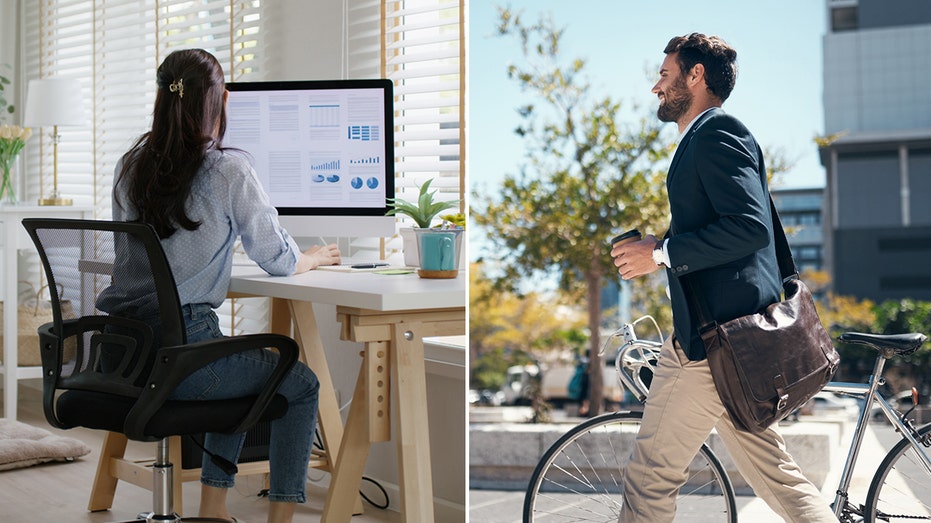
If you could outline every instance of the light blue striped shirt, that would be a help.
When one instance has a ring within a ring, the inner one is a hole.
[[[202,223],[198,229],[191,231],[179,227],[172,236],[161,241],[177,284],[181,305],[206,303],[216,308],[224,301],[230,283],[234,243],[239,236],[246,254],[270,275],[293,275],[301,251],[295,241],[279,223],[276,209],[271,205],[250,164],[239,152],[214,150],[208,153],[193,183],[186,208],[188,216],[194,221]],[[130,206],[126,190],[127,184],[117,184],[114,192],[113,219],[119,221],[134,221],[139,214]],[[119,176],[122,160],[115,170]]]

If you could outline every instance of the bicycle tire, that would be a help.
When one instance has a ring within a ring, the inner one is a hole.
[[[543,521],[556,523],[574,521],[617,522],[621,502],[621,477],[640,424],[642,412],[613,412],[587,420],[574,427],[558,439],[544,454],[534,470],[525,495],[523,510],[523,523]],[[721,521],[736,523],[737,519],[735,495],[730,481],[719,460],[707,445],[703,444],[690,469],[690,478],[682,488],[676,501],[677,511],[676,522],[699,521],[706,523]]]
[[[878,467],[869,487],[865,507],[865,522],[884,521],[893,522],[900,521],[931,520],[931,473],[919,462],[919,458],[907,440],[903,438],[892,448]],[[931,424],[922,427],[918,430],[920,442],[926,438],[931,439]]]

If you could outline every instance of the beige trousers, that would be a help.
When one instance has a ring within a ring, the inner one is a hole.
[[[645,407],[642,423],[630,461],[624,473],[624,503],[619,519],[620,523],[643,522],[654,523],[672,521],[675,514],[675,499],[679,488],[686,480],[687,467],[714,427],[717,431],[741,474],[759,497],[789,523],[836,522],[828,501],[822,498],[819,491],[805,476],[786,450],[784,441],[774,425],[759,435],[736,430],[717,394],[707,361],[689,361],[680,348],[673,348],[671,336],[662,347],[657,369]]]

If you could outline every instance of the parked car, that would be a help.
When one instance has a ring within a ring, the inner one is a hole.
[[[893,408],[901,413],[909,410],[913,407],[912,392],[910,388],[899,392],[888,398],[889,403]],[[876,420],[887,420],[878,404],[872,403],[870,411],[872,418]],[[927,398],[923,398],[919,397],[919,405],[927,406]]]
[[[813,396],[809,401],[802,409],[802,414],[819,415],[840,415],[850,417],[856,417],[859,410],[857,401],[854,398],[839,396],[833,393],[822,391]]]
[[[470,389],[469,392],[469,402],[471,405],[492,406],[501,406],[504,400],[504,392],[485,389],[480,390]]]
[[[513,366],[507,369],[507,378],[502,390],[504,395],[503,404],[510,405],[529,405],[531,401],[531,384],[535,383],[539,385],[542,398],[558,408],[575,401],[569,398],[568,386],[575,371],[575,365],[571,363],[559,362],[542,369],[536,365],[525,365]],[[603,394],[606,408],[617,408],[625,398],[625,390],[618,381],[613,360],[606,360],[603,369]]]

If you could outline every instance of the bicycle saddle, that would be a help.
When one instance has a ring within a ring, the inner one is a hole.
[[[841,334],[837,339],[842,342],[866,345],[883,352],[891,351],[896,355],[903,356],[908,355],[916,351],[923,343],[927,338],[924,334],[916,333],[886,335],[849,332]]]

